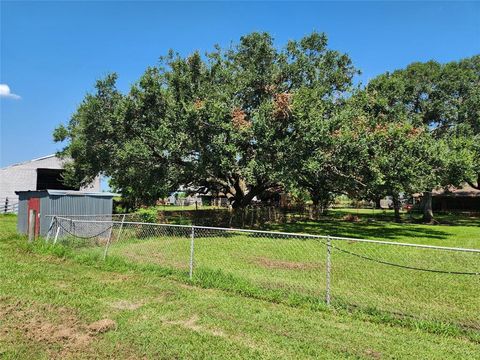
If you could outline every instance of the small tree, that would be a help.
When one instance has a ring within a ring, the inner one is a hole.
[[[409,195],[431,186],[433,179],[431,175],[438,153],[433,155],[432,149],[438,148],[429,134],[424,127],[415,127],[406,122],[402,123],[377,124],[372,130],[373,134],[372,141],[372,166],[377,167],[377,172],[380,176],[372,183],[370,183],[369,192],[378,195],[392,195],[396,221],[400,221],[400,194]]]
[[[367,170],[368,162],[364,161],[367,157],[367,148],[365,140],[358,132],[357,124],[365,120],[364,114],[349,101],[340,97],[329,103],[324,103],[322,99],[313,92],[303,92],[297,96],[293,105],[293,110],[298,121],[298,128],[295,135],[291,164],[294,164],[291,175],[284,178],[289,180],[290,187],[297,187],[308,191],[313,202],[314,208],[319,214],[325,212],[336,196],[340,194],[346,194],[353,195],[365,187],[364,177],[369,175]]]

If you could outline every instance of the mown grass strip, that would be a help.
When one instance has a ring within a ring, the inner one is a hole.
[[[396,314],[380,310],[374,307],[356,306],[341,299],[336,299],[331,306],[327,306],[323,299],[315,296],[301,294],[279,289],[265,289],[245,279],[220,270],[214,270],[200,267],[196,268],[192,281],[188,276],[188,271],[165,267],[155,264],[146,264],[131,262],[119,256],[109,256],[104,262],[100,253],[80,253],[69,247],[59,244],[55,245],[47,244],[40,240],[32,244],[22,243],[24,251],[70,259],[76,262],[103,270],[119,272],[136,272],[153,274],[158,277],[169,278],[187,284],[207,289],[217,289],[250,298],[260,300],[318,311],[334,312],[351,316],[356,319],[369,322],[420,330],[435,334],[444,336],[461,337],[480,345],[480,330],[457,323],[420,319],[402,314]]]

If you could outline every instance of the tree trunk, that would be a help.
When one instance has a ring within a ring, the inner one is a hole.
[[[331,201],[327,198],[322,203],[321,214],[322,216],[326,216],[328,212],[329,206],[331,205]]]
[[[231,206],[233,210],[243,209],[250,205],[254,197],[258,195],[263,191],[269,187],[265,184],[262,184],[251,187],[249,190],[242,188],[245,187],[241,185],[241,181],[237,180],[234,187],[232,187],[227,195]]]
[[[400,214],[400,201],[398,195],[393,195],[395,196],[392,196],[393,201],[394,211],[395,222],[399,222],[401,221]]]
[[[320,219],[321,216],[327,215],[328,209],[331,203],[331,199],[329,198],[329,194],[322,193],[310,191],[310,195],[312,200],[313,206],[313,215],[315,219],[316,220]]]
[[[432,192],[430,191],[425,191],[423,194],[423,222],[428,223],[432,223],[434,218],[433,214],[432,205]]]
[[[472,187],[475,189],[480,190],[480,174],[478,174],[477,177],[476,183],[470,181],[466,182]]]
[[[312,200],[312,211],[310,216],[310,220],[317,220],[319,219],[320,207],[320,201],[319,197],[312,195],[311,194]]]

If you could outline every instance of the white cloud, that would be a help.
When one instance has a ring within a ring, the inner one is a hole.
[[[14,99],[18,99],[22,98],[20,96],[13,93],[11,93],[10,88],[7,84],[0,84],[0,97],[2,97]]]

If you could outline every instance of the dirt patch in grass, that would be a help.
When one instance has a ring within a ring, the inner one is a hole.
[[[110,306],[116,309],[121,310],[135,310],[141,307],[144,304],[141,302],[136,302],[138,303],[128,301],[126,300],[120,300],[110,304]]]
[[[78,318],[73,310],[62,307],[57,307],[46,304],[28,303],[21,301],[11,301],[5,298],[0,298],[0,321],[2,324],[0,331],[0,339],[4,339],[17,342],[19,340],[11,337],[15,334],[21,337],[24,341],[34,343],[41,349],[45,350],[50,358],[61,358],[75,356],[75,354],[88,352],[89,345],[95,340],[95,336],[97,335],[116,328],[116,323],[112,320],[106,319],[98,321],[88,325],[83,322]]]
[[[258,350],[263,347],[260,343],[255,342],[255,341],[245,334],[236,333],[234,334],[230,334],[226,333],[220,329],[207,327],[198,323],[200,319],[198,315],[195,314],[190,317],[186,319],[182,320],[162,320],[163,324],[180,326],[181,327],[195,332],[228,339],[235,343],[240,344],[250,349],[254,350]]]
[[[365,356],[369,358],[376,359],[380,359],[382,358],[382,354],[379,352],[371,349],[367,349],[365,352]]]
[[[70,287],[69,283],[62,281],[58,281],[54,283],[55,285],[58,289],[66,289],[70,288]]]
[[[288,261],[273,259],[265,257],[257,257],[253,259],[252,263],[265,268],[274,269],[298,270],[307,270],[316,269],[320,268],[320,264],[309,263],[301,262]]]
[[[62,344],[64,351],[75,351],[83,349],[91,342],[91,338],[88,333],[86,333],[76,324],[67,322],[60,324],[54,324],[37,317],[23,324],[23,330],[27,338],[35,341],[50,344]]]
[[[98,334],[105,333],[105,332],[116,329],[117,325],[116,322],[110,319],[103,319],[92,323],[88,325],[87,329],[91,332],[89,333]]]
[[[108,278],[104,279],[100,279],[100,282],[104,284],[113,284],[122,283],[133,279],[137,276],[129,275],[114,273],[110,273]]]
[[[76,316],[71,312],[64,308],[54,308],[49,305],[25,304],[18,300],[17,302],[9,304],[2,304],[3,309],[0,314],[0,318],[4,324],[3,329],[6,336],[10,331],[20,333],[26,340],[45,344],[47,348],[55,345],[62,345],[64,353],[83,349],[90,343],[91,337]],[[48,318],[46,314],[53,313],[55,310],[55,320]]]
[[[222,337],[223,337],[227,336],[220,330],[216,329],[209,329],[197,323],[199,319],[198,315],[193,315],[193,316],[185,320],[181,320],[169,321],[168,320],[162,321],[166,324],[173,325],[177,325],[196,332],[202,333],[206,333],[210,335]]]

